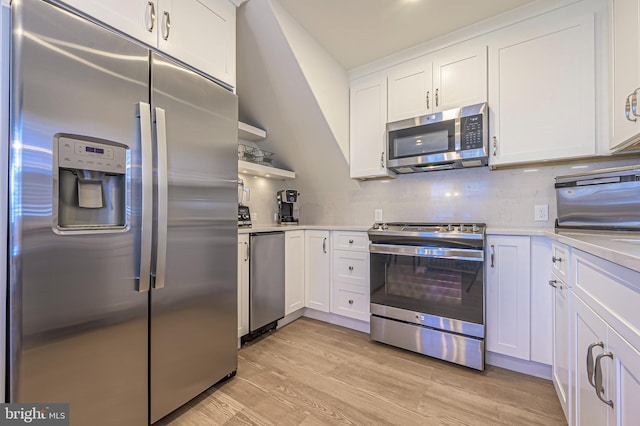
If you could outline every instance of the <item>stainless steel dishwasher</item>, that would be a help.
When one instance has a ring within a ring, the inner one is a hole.
[[[284,247],[285,243],[284,232],[270,232],[266,233],[250,233],[249,314],[249,326],[250,332],[247,340],[275,327],[278,320],[284,317],[285,303],[285,274]]]

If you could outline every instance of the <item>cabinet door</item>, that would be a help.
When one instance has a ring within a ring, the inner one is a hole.
[[[159,16],[158,7],[158,0],[112,0],[108,1],[100,0],[65,0],[66,3],[82,12],[147,44],[156,47],[158,20]]]
[[[159,0],[158,25],[158,46],[160,50],[230,85],[235,87],[235,16],[236,8],[229,0]]]
[[[611,149],[621,148],[637,140],[640,135],[640,120],[635,117],[631,111],[627,119],[627,112],[631,110],[631,102],[629,98],[640,85],[640,0],[610,0],[611,52],[611,66],[610,70],[612,83],[611,92],[611,132],[610,145]],[[640,98],[640,90],[636,94],[636,98]],[[637,111],[640,116],[640,104]]]
[[[394,175],[386,169],[386,133],[387,111],[387,80],[383,75],[353,82],[350,91],[350,178],[365,178],[389,176]]]
[[[441,111],[487,101],[487,49],[485,45],[474,49],[449,49],[434,59],[433,68],[433,83],[435,110]]]
[[[610,415],[614,416],[610,424],[618,426],[628,426],[637,425],[640,421],[640,406],[639,402],[640,392],[640,352],[618,334],[610,329],[608,337],[609,349],[613,355],[613,366],[612,376],[617,378],[616,386],[612,389],[614,397],[609,394],[608,398],[613,398],[614,410],[609,410]]]
[[[557,13],[534,18],[501,31],[497,41],[489,46],[489,75],[490,135],[494,146],[490,160],[493,165],[560,159],[593,155],[596,149],[595,128],[594,15],[578,17]]]
[[[589,382],[593,382],[593,370],[587,368],[588,360],[591,366],[595,365],[595,361],[598,355],[609,349],[607,345],[607,324],[578,297],[574,295],[572,302],[572,315],[575,326],[575,364],[576,368],[575,387],[575,426],[608,425],[611,408],[600,401],[596,395],[595,387]],[[603,385],[606,397],[610,399],[611,392],[609,367],[611,363],[606,358],[600,361],[603,369]],[[592,353],[592,357],[588,359],[588,352]]]
[[[305,246],[305,241],[304,239],[305,231],[299,230],[297,231],[287,231],[285,234],[285,315],[288,315],[304,307],[304,301],[305,297],[304,290],[305,287],[304,282],[305,260],[304,252]]]
[[[553,329],[552,362],[552,378],[557,394],[566,417],[569,424],[571,424],[571,409],[572,407],[570,393],[570,356],[569,349],[570,345],[569,324],[570,314],[569,309],[570,293],[568,287],[561,281],[554,277],[551,278],[555,281],[556,287],[553,292],[553,310],[552,315]]]
[[[325,312],[329,312],[330,302],[330,250],[329,231],[323,231],[307,230],[305,234],[305,307],[314,309]]]
[[[244,234],[238,236],[238,272],[237,276],[238,288],[238,337],[241,337],[245,335],[249,332],[249,235]]]
[[[434,96],[432,90],[432,63],[423,59],[418,59],[405,64],[402,64],[391,69],[387,77],[388,91],[388,122],[392,122],[409,118],[417,117],[431,112],[434,105]]]
[[[529,360],[530,356],[530,242],[529,237],[517,236],[489,236],[487,239],[488,253],[486,289],[487,299],[486,305],[487,333],[486,342],[488,351],[494,352],[522,359]]]

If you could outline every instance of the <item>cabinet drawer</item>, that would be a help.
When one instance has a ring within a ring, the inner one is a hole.
[[[575,273],[575,279],[573,290],[579,296],[614,329],[634,346],[640,348],[640,292],[640,273],[583,252],[576,250],[572,252],[573,269]]]
[[[569,252],[569,248],[561,243],[552,242],[552,272],[566,284],[571,286],[570,278],[569,275],[570,271]]]
[[[333,250],[333,281],[365,287],[369,288],[369,252],[357,252],[342,250]]]
[[[334,283],[332,289],[331,312],[337,314],[365,321],[369,321],[370,314],[369,309],[370,305],[369,290],[368,288],[341,283]]]
[[[344,250],[364,251],[368,252],[369,248],[369,241],[366,232],[352,232],[334,231],[333,240],[335,249]]]

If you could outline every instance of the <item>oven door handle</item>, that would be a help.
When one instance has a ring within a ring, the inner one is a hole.
[[[484,251],[480,250],[456,248],[447,248],[433,247],[380,244],[370,243],[369,248],[370,254],[385,254],[418,257],[443,258],[457,260],[477,261],[481,262],[484,261]]]

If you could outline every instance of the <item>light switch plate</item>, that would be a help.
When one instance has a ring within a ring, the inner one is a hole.
[[[383,220],[383,210],[381,209],[375,209],[374,212],[374,221],[377,222],[382,222]]]

